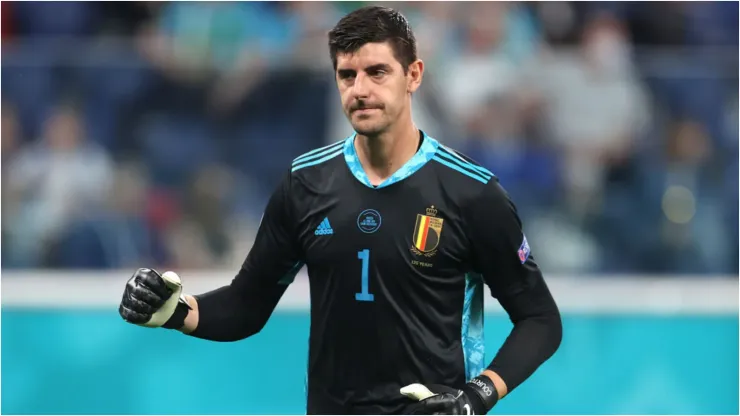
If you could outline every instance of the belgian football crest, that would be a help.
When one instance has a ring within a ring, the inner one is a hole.
[[[432,206],[426,209],[426,215],[417,214],[416,222],[413,234],[413,246],[411,250],[414,254],[423,255],[427,257],[431,257],[436,253],[440,240],[444,219],[437,217],[438,210]]]

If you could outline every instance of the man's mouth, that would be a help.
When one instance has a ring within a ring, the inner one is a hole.
[[[367,113],[373,110],[378,110],[381,108],[377,107],[359,107],[361,108],[356,108],[351,111],[354,113],[361,113],[359,114]]]

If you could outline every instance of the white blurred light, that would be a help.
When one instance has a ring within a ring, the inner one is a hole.
[[[686,224],[690,222],[694,216],[696,211],[696,202],[693,193],[687,188],[683,186],[671,186],[666,189],[662,199],[662,209],[664,214],[669,221],[679,224]]]

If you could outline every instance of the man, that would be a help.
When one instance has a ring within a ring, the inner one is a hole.
[[[485,414],[506,394],[530,376],[558,348],[562,333],[560,315],[531,253],[513,204],[491,173],[417,129],[411,118],[411,97],[421,84],[425,65],[416,56],[415,38],[404,16],[390,9],[370,6],[347,14],[329,34],[329,45],[343,108],[356,133],[344,140],[299,156],[269,201],[254,244],[232,284],[198,296],[183,295],[178,275],[141,269],[128,282],[119,311],[125,320],[139,325],[179,329],[190,336],[219,341],[236,341],[260,332],[287,287],[302,266],[307,266],[311,290],[311,332],[309,346],[307,409],[308,414]],[[515,327],[493,361],[485,366],[482,333],[484,284],[510,314]]]

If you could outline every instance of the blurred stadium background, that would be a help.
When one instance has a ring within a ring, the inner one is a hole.
[[[368,2],[227,3],[3,2],[2,16],[2,413],[191,413],[303,413],[308,327],[306,276],[298,278],[262,334],[237,344],[216,344],[123,324],[116,309],[125,281],[140,266],[179,270],[189,291],[198,293],[228,282],[247,253],[268,194],[295,155],[349,135],[336,92],[324,35],[342,14]],[[737,2],[597,3],[387,3],[405,12],[414,26],[427,74],[413,107],[418,125],[443,142],[472,156],[498,176],[518,205],[533,249],[564,311],[564,343],[555,357],[497,408],[495,413],[582,414],[738,414],[738,6]],[[491,356],[511,326],[493,302],[485,327]]]

